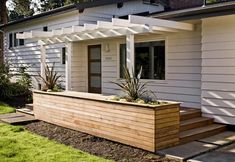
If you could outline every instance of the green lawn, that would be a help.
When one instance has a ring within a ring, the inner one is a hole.
[[[3,114],[15,112],[15,109],[5,104],[0,102],[0,114]]]
[[[26,130],[21,126],[14,126],[6,124],[0,122],[0,162],[108,162],[108,160],[93,156],[71,147],[60,144],[54,141],[49,140],[46,138],[32,133]],[[14,112],[14,109],[3,104],[0,104],[0,114]]]

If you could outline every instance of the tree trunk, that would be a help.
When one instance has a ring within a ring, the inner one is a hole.
[[[0,0],[0,24],[7,24],[8,20],[8,17],[6,4],[7,0]],[[2,30],[3,32],[0,32],[0,66],[3,62],[4,46],[4,29],[3,28],[1,29],[0,30]]]

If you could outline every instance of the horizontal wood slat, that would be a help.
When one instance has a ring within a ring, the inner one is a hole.
[[[177,144],[179,141],[179,123],[180,119],[179,114],[179,104],[176,103],[155,108],[141,107],[125,104],[121,105],[110,102],[97,100],[87,99],[77,97],[52,95],[52,93],[34,92],[34,114],[37,119],[72,129],[84,132],[93,135],[129,145],[154,152],[158,149],[163,148]]]

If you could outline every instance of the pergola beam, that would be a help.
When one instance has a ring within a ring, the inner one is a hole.
[[[153,26],[166,27],[176,29],[187,30],[191,31],[194,30],[194,25],[189,23],[185,23],[173,21],[159,19],[155,18],[147,17],[137,16],[133,15],[129,15],[129,21],[130,23],[141,24],[147,24]]]
[[[59,30],[52,30],[51,32],[37,31],[25,32],[22,34],[17,34],[17,39],[28,39],[43,40],[46,44],[61,43],[66,43],[74,41],[82,41],[86,40],[104,38],[131,35],[150,33],[162,34],[179,32],[183,30],[190,31],[194,29],[194,25],[187,23],[178,22],[174,21],[164,20],[148,17],[129,15],[129,20],[114,18],[113,17],[112,22],[98,21],[97,20],[97,24],[84,24],[84,26],[73,26],[69,28],[63,28]]]

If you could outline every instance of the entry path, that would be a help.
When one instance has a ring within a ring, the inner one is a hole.
[[[9,114],[4,114],[0,115],[0,122],[2,122],[12,124],[17,124],[29,122],[38,121],[34,118],[35,117],[30,115],[19,113],[11,113]]]
[[[226,131],[217,135],[206,138],[196,141],[170,148],[158,151],[158,153],[159,153],[166,156],[167,157],[175,159],[182,161],[193,162],[230,162],[235,161],[235,132],[230,131]]]

